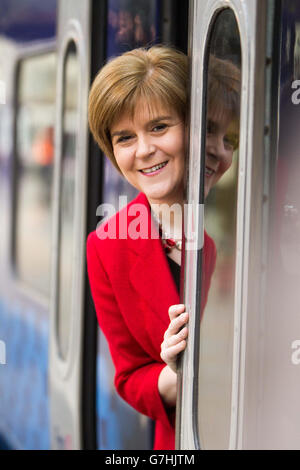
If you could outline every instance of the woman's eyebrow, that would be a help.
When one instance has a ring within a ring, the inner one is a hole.
[[[111,138],[112,138],[116,136],[122,136],[130,134],[130,132],[133,132],[129,130],[119,130],[121,131],[117,131],[111,134]]]
[[[159,121],[172,120],[172,116],[167,115],[165,116],[159,116],[155,118],[154,119],[149,121],[149,124],[153,124],[159,122]]]
[[[151,120],[146,124],[148,125],[152,125],[158,122],[169,120],[172,120],[172,116],[167,115],[165,116],[159,116]],[[111,134],[111,138],[115,137],[116,136],[122,136],[130,134],[133,131],[127,130],[118,130],[120,131],[116,131]]]

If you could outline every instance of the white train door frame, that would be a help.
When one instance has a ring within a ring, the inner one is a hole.
[[[190,149],[187,201],[190,207],[199,204],[201,173],[205,166],[199,155],[205,155],[202,149],[205,120],[203,103],[204,89],[205,58],[211,27],[215,17],[222,9],[229,8],[233,11],[239,28],[241,44],[242,74],[239,159],[237,213],[235,283],[233,343],[233,357],[231,391],[230,434],[228,449],[242,448],[245,371],[247,312],[260,312],[259,295],[253,297],[249,280],[251,267],[255,259],[261,256],[261,241],[257,239],[258,229],[255,233],[257,248],[250,258],[250,246],[253,242],[252,234],[255,221],[260,224],[263,207],[262,203],[264,191],[263,171],[265,115],[266,26],[269,2],[253,0],[193,0],[191,4],[190,45],[191,71],[192,75],[191,96]],[[196,312],[199,308],[199,296],[197,292],[197,275],[201,260],[201,249],[185,251],[184,280],[184,302],[190,314],[188,345],[183,357],[182,366],[179,376],[176,427],[176,449],[203,449],[197,427],[197,416],[195,416],[195,404],[198,400],[198,374],[199,340],[197,336]],[[203,213],[199,213],[195,231],[198,238],[196,247],[200,246],[204,231]],[[193,239],[191,219],[188,213],[185,235],[187,239]],[[253,155],[255,155],[255,165],[253,165]],[[256,192],[253,197],[254,187]]]
[[[83,338],[85,263],[86,210],[88,135],[87,108],[90,79],[90,34],[91,0],[60,0],[58,6],[58,24],[57,43],[58,57],[57,80],[57,107],[55,137],[54,200],[52,267],[51,316],[49,354],[49,376],[51,443],[52,449],[81,449],[83,444],[81,416],[81,373]],[[62,163],[65,144],[63,137],[64,115],[64,105],[68,91],[65,82],[67,54],[71,47],[75,53],[77,64],[77,96],[73,97],[77,105],[73,133],[76,143],[73,151],[74,155],[73,208],[73,227],[70,238],[66,237],[71,248],[72,257],[71,261],[74,268],[69,286],[64,285],[60,278],[60,261],[62,213]],[[59,295],[67,295],[70,308],[69,317],[66,322],[65,335],[65,349],[62,353],[59,325],[64,324],[64,319],[58,317],[68,314],[59,303]]]

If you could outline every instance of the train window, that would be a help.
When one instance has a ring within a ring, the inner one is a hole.
[[[230,429],[233,346],[234,329],[235,271],[237,202],[238,158],[239,134],[241,60],[239,32],[235,16],[231,9],[223,9],[217,13],[211,26],[206,56],[208,66],[204,82],[206,91],[206,128],[205,151],[205,170],[203,170],[203,186],[205,205],[205,224],[207,246],[211,246],[208,258],[204,250],[202,265],[202,284],[201,316],[199,332],[200,338],[198,377],[198,408],[197,418],[200,447],[206,449],[228,449]],[[209,278],[214,268],[209,287]]]
[[[18,104],[16,124],[16,151],[18,159],[16,181],[16,218],[14,226],[14,237],[15,241],[14,260],[19,278],[48,296],[50,292],[50,257],[51,235],[51,198],[54,148],[53,141],[53,134],[55,114],[56,66],[56,53],[48,53],[41,55],[24,59],[19,63],[18,86]]]
[[[63,95],[64,93],[63,112],[62,148],[60,191],[59,218],[59,236],[58,249],[59,257],[58,280],[58,342],[62,358],[66,359],[69,342],[69,337],[72,308],[72,302],[69,301],[72,297],[74,273],[75,272],[74,261],[75,211],[75,177],[76,155],[76,137],[78,130],[78,124],[79,70],[79,61],[76,47],[74,42],[71,40],[66,50],[64,65]]]

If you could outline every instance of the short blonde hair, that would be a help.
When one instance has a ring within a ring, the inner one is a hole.
[[[144,100],[152,111],[159,105],[174,109],[182,119],[186,120],[188,81],[188,60],[185,54],[171,47],[159,45],[147,49],[143,48],[131,50],[109,61],[98,73],[91,87],[89,98],[89,125],[94,138],[103,152],[108,156],[116,168],[120,171],[114,156],[110,132],[112,124],[122,113],[128,112],[133,118],[137,103],[140,99]]]

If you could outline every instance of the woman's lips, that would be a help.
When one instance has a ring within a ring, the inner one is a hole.
[[[215,171],[210,168],[206,166],[205,169],[205,176],[206,176],[210,178],[215,172]]]
[[[140,172],[141,173],[146,176],[151,176],[159,174],[167,165],[168,163],[168,161],[164,162],[161,162],[163,163],[157,165],[153,165],[152,169],[159,166],[161,167],[157,169],[152,170],[154,171],[148,171],[152,168],[147,169],[147,171],[143,170],[139,170]],[[162,165],[164,166],[160,166],[161,165]]]

